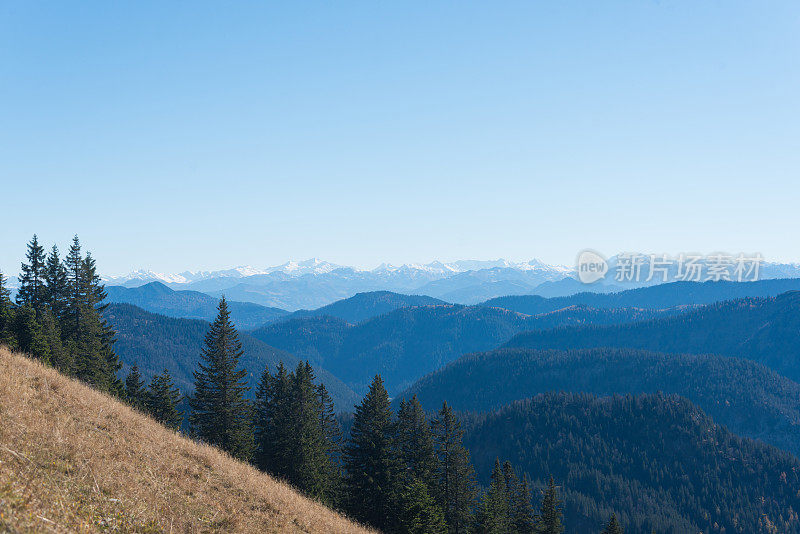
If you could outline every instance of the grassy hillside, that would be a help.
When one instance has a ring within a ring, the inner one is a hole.
[[[712,355],[667,354],[628,349],[594,349],[565,351],[520,349],[504,349],[465,356],[420,380],[396,399],[409,398],[416,393],[424,409],[437,410],[445,399],[454,409],[462,411],[484,411],[498,408],[511,402],[549,391],[582,392],[599,395],[651,393],[663,392],[686,397],[718,422],[740,435],[761,440],[800,456],[800,385],[757,363],[748,360]]]
[[[367,532],[334,512],[297,494],[293,489],[211,447],[198,444],[167,429],[121,403],[22,356],[0,349],[0,524],[1,532],[51,531],[58,532],[315,532],[348,533]]]

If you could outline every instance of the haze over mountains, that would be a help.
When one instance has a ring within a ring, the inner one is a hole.
[[[640,282],[618,282],[611,276],[595,284],[586,285],[579,282],[572,267],[547,264],[535,259],[526,262],[465,260],[446,263],[436,261],[426,264],[382,265],[370,270],[338,265],[318,259],[312,259],[300,262],[290,262],[264,269],[245,266],[216,271],[186,271],[174,274],[141,270],[122,276],[104,278],[108,286],[138,287],[153,282],[160,282],[173,289],[199,291],[214,297],[224,295],[231,301],[249,302],[290,311],[317,308],[362,292],[383,291],[424,295],[459,304],[475,304],[492,298],[511,295],[539,295],[548,297],[565,296],[585,291],[604,293],[657,284],[658,277],[648,282],[646,265]],[[760,279],[800,277],[800,264],[764,263],[760,272]],[[615,256],[608,261],[612,266],[618,263]]]

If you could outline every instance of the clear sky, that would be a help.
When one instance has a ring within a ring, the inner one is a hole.
[[[35,231],[47,245],[58,242],[63,250],[75,232],[94,253],[103,272],[117,274],[137,268],[171,271],[249,264],[260,267],[313,256],[357,266],[466,258],[539,259],[571,265],[578,250],[665,252],[760,252],[771,259],[800,261],[800,1],[739,1],[307,2],[23,2],[0,2],[0,270],[16,275],[26,242]]]

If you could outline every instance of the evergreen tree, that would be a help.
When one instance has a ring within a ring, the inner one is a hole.
[[[397,430],[399,455],[402,464],[405,482],[407,485],[414,479],[422,481],[426,486],[430,495],[436,491],[436,475],[437,463],[431,426],[415,394],[410,401],[401,401],[398,416]]]
[[[624,530],[618,521],[615,514],[612,514],[608,523],[602,532],[602,534],[624,534]]]
[[[59,257],[59,251],[55,244],[47,257],[44,272],[45,285],[44,290],[44,300],[51,310],[54,316],[60,323],[64,318],[66,310],[68,294],[67,281],[67,273],[65,268]]]
[[[265,368],[257,388],[256,394],[254,432],[255,436],[255,462],[258,467],[278,478],[287,480],[290,474],[290,467],[293,459],[292,430],[293,426],[291,403],[291,379],[281,361],[274,376]]]
[[[12,334],[13,314],[12,305],[6,279],[2,272],[0,272],[0,345],[7,345],[12,348],[15,348],[16,342]]]
[[[512,531],[511,511],[509,505],[509,496],[504,473],[500,465],[499,459],[496,459],[492,474],[489,488],[484,496],[478,516],[477,527],[478,532],[482,534],[503,534]]]
[[[384,531],[396,530],[399,495],[398,487],[399,477],[395,443],[395,426],[393,422],[389,398],[379,374],[374,379],[365,398],[356,408],[349,442],[344,449],[344,462],[346,470],[346,485],[349,511],[357,519]]]
[[[43,307],[45,299],[45,255],[43,247],[39,245],[37,236],[35,233],[32,239],[29,243],[26,258],[29,263],[23,263],[21,267],[22,271],[19,277],[20,285],[16,298],[17,304],[21,306],[30,306],[38,315]]]
[[[96,271],[96,264],[90,253],[87,253],[82,265],[82,282],[83,286],[82,293],[85,298],[86,309],[83,314],[88,315],[93,325],[93,329],[99,337],[102,357],[105,361],[105,367],[108,374],[107,380],[109,385],[108,391],[119,394],[122,392],[122,384],[117,378],[117,373],[122,366],[112,347],[115,340],[115,334],[112,327],[101,316],[102,311],[108,306],[104,301],[107,297],[104,287],[99,276]]]
[[[514,476],[516,480],[516,484],[507,477],[507,487],[516,488],[510,492],[511,504],[510,502],[512,520],[514,525],[515,531],[521,534],[532,534],[536,532],[536,523],[537,517],[532,504],[530,485],[526,476],[524,476],[521,482]],[[511,468],[508,461],[506,464]],[[512,475],[514,470],[511,470]]]
[[[291,464],[289,481],[313,498],[329,504],[333,503],[336,489],[338,485],[337,477],[338,473],[330,455],[333,444],[328,443],[323,424],[323,413],[324,407],[314,380],[313,370],[308,362],[300,362],[292,378],[292,400],[294,448],[294,458]]]
[[[134,364],[131,368],[125,380],[125,397],[129,404],[138,409],[143,411],[147,409],[147,392],[139,371],[138,366]]]
[[[51,309],[46,307],[41,313],[38,322],[42,337],[47,346],[48,358],[48,362],[54,367],[64,374],[69,375],[73,375],[74,367],[72,357],[63,345],[61,335],[59,324]]]
[[[175,387],[171,377],[167,369],[164,369],[162,373],[153,377],[147,391],[147,410],[153,418],[166,426],[178,430],[183,419],[182,413],[178,411],[177,407],[181,399],[180,391]]]
[[[192,430],[199,438],[226,451],[234,457],[247,460],[251,457],[254,447],[252,429],[252,406],[243,396],[249,389],[245,382],[246,370],[237,368],[243,349],[237,332],[231,321],[227,303],[223,296],[218,307],[218,314],[206,336],[198,369],[194,371],[195,392],[190,401],[192,412],[190,418]]]
[[[542,534],[559,534],[563,532],[564,528],[561,522],[562,515],[561,504],[553,478],[551,476],[546,490],[545,490],[537,523],[537,533]]]
[[[458,420],[446,401],[432,424],[438,466],[437,473],[437,500],[444,513],[449,532],[453,534],[461,534],[468,531],[475,504],[477,491],[474,470],[470,461],[469,453],[462,443],[463,431]]]
[[[414,479],[404,490],[402,496],[402,509],[400,521],[400,532],[407,534],[446,534],[447,528],[441,509],[430,494],[428,486],[420,480]]]
[[[84,287],[83,280],[83,261],[79,239],[77,235],[75,235],[64,262],[67,279],[67,294],[65,316],[62,320],[63,321],[62,330],[66,339],[74,340],[80,337],[80,319],[81,311],[84,307],[84,299],[82,291]]]
[[[23,305],[16,308],[14,315],[12,328],[16,342],[16,349],[26,353],[33,357],[41,360],[46,363],[50,363],[50,352],[47,337],[43,331],[41,324],[37,321],[35,312],[30,305]]]

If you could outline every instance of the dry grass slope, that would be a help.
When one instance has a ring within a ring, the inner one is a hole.
[[[0,532],[314,532],[347,533],[368,532],[336,513],[299,495],[290,487],[214,449],[188,440],[106,395],[97,392],[31,360],[0,348]]]

